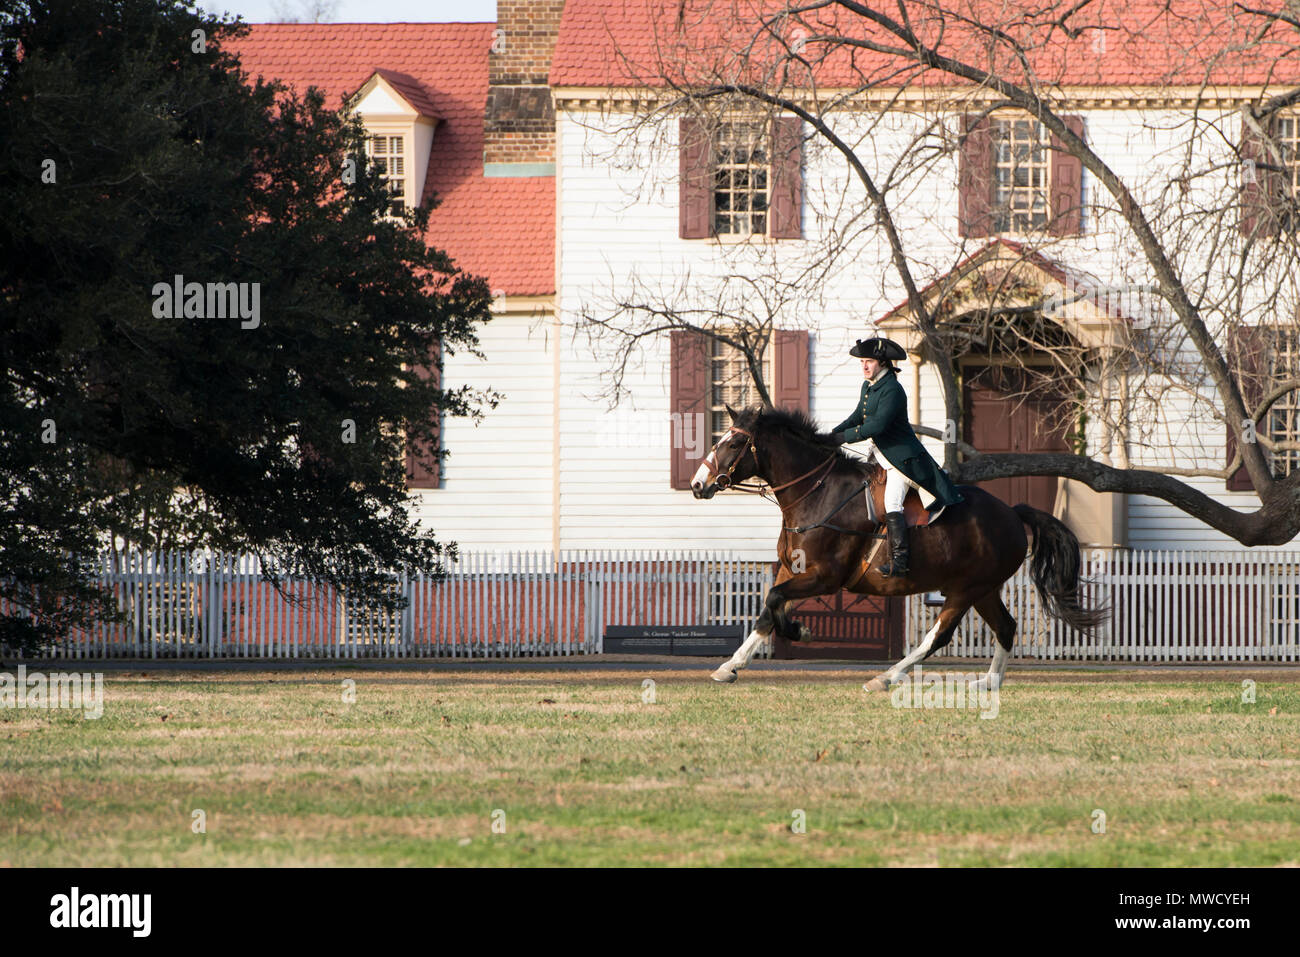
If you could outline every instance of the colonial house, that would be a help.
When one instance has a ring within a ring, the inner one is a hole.
[[[647,336],[621,357],[592,325],[635,300],[699,304],[736,275],[773,269],[792,280],[810,274],[822,242],[867,206],[843,159],[794,115],[722,123],[702,137],[690,117],[645,120],[646,76],[668,28],[715,38],[727,35],[727,4],[716,4],[710,23],[673,19],[678,3],[500,0],[498,24],[258,25],[237,46],[247,70],[303,88],[314,84],[361,117],[400,204],[439,198],[428,236],[467,269],[487,276],[497,294],[496,317],[481,333],[485,362],[457,355],[443,365],[447,381],[497,389],[506,398],[482,422],[444,421],[441,434],[449,454],[439,474],[411,477],[421,517],[444,538],[481,549],[711,549],[758,561],[774,558],[779,515],[771,504],[740,494],[695,501],[687,481],[725,422],[724,404],[752,400],[738,352],[680,330]],[[922,268],[922,298],[979,300],[990,284],[1015,279],[1037,303],[1058,293],[1059,307],[1040,316],[1098,356],[1122,353],[1146,305],[1064,294],[1084,284],[1136,288],[1149,281],[1107,195],[1031,116],[998,106],[991,94],[941,85],[894,90],[882,85],[834,117],[835,130],[869,145],[860,152],[884,178],[916,139],[938,128],[956,146],[912,185],[894,213]],[[903,373],[914,423],[942,432],[947,426],[983,452],[1068,448],[1077,437],[1099,458],[1120,466],[1225,465],[1226,428],[1175,390],[1125,430],[1096,417],[1045,429],[1060,409],[1011,399],[1014,375],[984,353],[962,360],[963,420],[948,424],[937,375],[920,354],[906,294],[877,235],[852,231],[851,266],[819,277],[815,292],[778,302],[765,371],[774,402],[802,407],[826,428],[842,420],[855,403],[862,375],[847,348],[876,331],[912,350]],[[1155,15],[1139,46],[1115,40],[1052,61],[1052,83],[1068,107],[1069,123],[1128,182],[1143,188],[1175,168],[1185,125],[1207,109],[1227,135],[1202,158],[1218,177],[1196,188],[1235,194],[1251,185],[1240,181],[1241,107],[1300,74],[1294,62],[1283,71],[1265,54],[1221,67],[1222,74],[1169,86],[1170,63],[1214,26],[1183,26]],[[994,493],[1060,514],[1089,547],[1231,549],[1236,543],[1160,499],[1099,493],[1053,477],[990,482]],[[1239,477],[1189,477],[1195,489],[1242,510],[1257,507],[1257,499]],[[1300,184],[1300,122],[1283,119],[1287,189]],[[1136,402],[1120,377],[1097,381],[1098,402]],[[1297,421],[1287,405],[1266,426],[1276,438],[1296,439]],[[1270,353],[1278,369],[1300,357],[1281,346]],[[1296,456],[1280,454],[1274,468],[1289,472]],[[705,422],[707,437],[690,434],[694,421]],[[941,443],[925,439],[941,462]]]

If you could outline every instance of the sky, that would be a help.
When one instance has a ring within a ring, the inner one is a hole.
[[[494,22],[496,18],[496,0],[339,0],[330,22]],[[205,9],[218,13],[225,11],[241,15],[246,22],[254,23],[278,21],[277,7],[299,10],[306,5],[303,0],[235,0],[199,0],[199,5]]]

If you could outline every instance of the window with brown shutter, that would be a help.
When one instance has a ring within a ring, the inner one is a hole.
[[[994,145],[991,119],[963,114],[959,159],[959,186],[958,201],[959,235],[968,238],[982,238],[993,234],[993,177]]]
[[[717,236],[767,235],[775,239],[802,238],[802,124],[798,117],[778,117],[768,123],[727,120],[711,128],[703,119],[683,118],[679,122],[679,237],[685,239],[705,239]]]
[[[778,407],[796,408],[806,413],[810,413],[809,388],[810,376],[809,333],[802,330],[775,330],[772,345],[773,358],[772,401]]]
[[[984,117],[963,115],[959,160],[958,226],[961,237],[982,238],[1005,233],[1022,234],[1048,229],[1053,236],[1079,235],[1082,230],[1082,162],[1066,150],[1061,139],[1049,135],[1041,122],[1030,116],[1003,115]],[[1080,139],[1084,134],[1083,117],[1069,116],[1063,120]]]
[[[440,487],[440,459],[436,455],[441,429],[441,411],[436,409],[432,411],[436,439],[432,447],[412,439],[407,441],[406,471],[408,488],[417,489],[435,489]],[[441,377],[441,365],[440,347],[435,347],[431,362],[426,365],[419,366],[416,371],[419,378],[426,381],[433,378],[435,385],[440,385]]]
[[[703,457],[731,424],[725,406],[740,409],[759,400],[743,355],[735,348],[715,338],[683,330],[671,332],[671,374],[672,450],[671,487],[686,490]],[[775,330],[763,358],[764,373],[774,405],[809,411],[809,333],[802,330]]]
[[[670,484],[673,489],[690,489],[690,479],[699,466],[700,460],[709,450],[707,417],[710,380],[708,341],[704,335],[684,330],[673,330],[670,335],[670,447],[671,451]]]
[[[1263,238],[1300,225],[1295,204],[1300,197],[1300,115],[1289,113],[1274,116],[1262,130],[1243,119],[1243,136],[1240,151],[1241,160],[1240,187],[1241,211],[1240,228],[1243,235]]]

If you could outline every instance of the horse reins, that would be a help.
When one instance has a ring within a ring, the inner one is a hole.
[[[762,484],[747,485],[743,483],[732,484],[731,477],[734,471],[746,454],[753,454],[756,466],[758,465],[757,452],[752,433],[733,425],[728,431],[744,436],[749,440],[746,450],[735,458],[728,469],[724,472],[716,467],[706,458],[704,464],[709,469],[711,478],[716,478],[719,490],[733,489],[749,493],[758,494],[776,503],[783,510],[797,504],[821,486],[833,465],[836,456],[834,451],[822,462],[807,472],[785,483],[774,487]],[[784,490],[813,475],[819,471],[823,473],[815,484],[802,496],[788,506],[784,506],[774,498],[775,493]]]

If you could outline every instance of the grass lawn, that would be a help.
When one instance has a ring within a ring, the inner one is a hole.
[[[1269,669],[1151,675],[1017,671],[1013,665],[994,720],[982,720],[976,710],[894,708],[889,695],[865,693],[862,671],[746,672],[735,686],[717,686],[706,679],[713,662],[678,671],[386,671],[342,667],[300,672],[106,672],[103,719],[83,720],[79,712],[0,709],[0,865],[609,865],[713,864],[990,865],[1300,865],[1300,671]],[[1242,677],[1258,681],[1255,704],[1242,703]],[[645,677],[655,679],[654,703],[642,702]],[[195,810],[206,814],[206,834],[191,829]],[[1105,833],[1093,833],[1096,809],[1105,811]],[[345,679],[355,682],[355,703],[344,703]],[[791,830],[802,810],[806,832]]]

